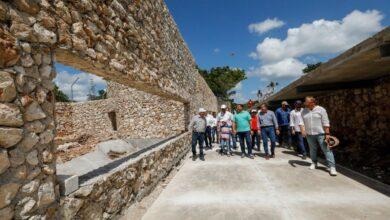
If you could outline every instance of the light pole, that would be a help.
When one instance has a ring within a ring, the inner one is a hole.
[[[74,101],[73,92],[73,87],[75,83],[79,80],[79,77],[77,77],[71,85],[71,97],[72,103]]]

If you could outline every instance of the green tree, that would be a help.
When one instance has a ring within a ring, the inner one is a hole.
[[[209,70],[199,69],[201,68],[197,67],[199,72],[204,78],[207,83],[215,95],[222,98],[227,99],[229,96],[228,92],[236,86],[241,81],[246,79],[245,71],[240,69],[231,68],[227,66],[223,67],[216,67]]]
[[[319,67],[319,66],[323,63],[319,62],[315,64],[307,64],[307,66],[302,70],[304,74],[308,73]]]
[[[70,102],[70,100],[68,96],[62,91],[61,91],[57,85],[55,85],[54,88],[53,93],[54,91],[56,101],[61,102]]]

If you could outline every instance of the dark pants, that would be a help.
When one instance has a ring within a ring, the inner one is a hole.
[[[291,131],[289,125],[281,125],[283,126],[279,126],[280,132],[280,134],[278,138],[279,142],[279,146],[282,147],[283,145],[284,144],[290,146],[291,146]]]
[[[295,135],[293,135],[293,138],[298,150],[298,153],[300,153],[304,155],[305,157],[307,154],[306,149],[304,144],[304,140],[302,135],[301,132],[295,132]]]
[[[237,136],[235,134],[231,134],[230,137],[230,139],[229,144],[231,141],[232,145],[230,145],[234,148],[232,149],[236,149],[237,147],[237,142],[236,144],[237,140]]]
[[[252,130],[253,134],[251,134],[251,139],[252,147],[253,149],[255,145],[257,145],[257,149],[260,150],[260,137],[258,133],[258,130]]]
[[[217,127],[212,127],[211,130],[212,143],[215,143],[217,140],[218,135],[217,131]]]
[[[193,132],[192,135],[192,153],[195,154],[196,154],[196,145],[199,144],[200,154],[201,155],[203,155],[203,143],[204,141],[205,133],[197,132]]]
[[[242,153],[245,154],[246,154],[245,146],[245,142],[248,149],[248,154],[251,155],[252,153],[252,149],[251,138],[250,131],[245,131],[247,132],[237,132],[237,135],[239,139],[241,150]]]
[[[275,128],[272,126],[266,126],[268,127],[263,127],[261,128],[261,132],[264,149],[266,155],[269,155],[268,144],[268,138],[270,139],[271,143],[271,155],[274,155],[275,153],[276,139]]]
[[[210,147],[211,149],[212,145],[212,141],[211,132],[212,128],[209,126],[206,127],[205,137],[205,141],[206,147]]]

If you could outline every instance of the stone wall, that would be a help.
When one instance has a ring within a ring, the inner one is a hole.
[[[126,162],[108,173],[91,180],[87,182],[76,191],[68,196],[61,198],[61,219],[65,220],[78,219],[111,219],[124,210],[133,203],[140,200],[151,191],[160,180],[164,178],[188,151],[190,142],[190,134],[186,133],[152,150],[147,152],[132,160]]]
[[[59,62],[141,90],[147,92],[183,102],[188,106],[186,112],[191,113],[201,106],[211,110],[217,108],[217,100],[195,67],[195,63],[170,14],[163,0],[104,0],[100,1],[84,0],[77,1],[63,0],[18,0],[6,1],[0,0],[0,155],[0,219],[53,219],[56,214],[59,203],[58,186],[56,182],[55,158],[52,154],[56,151],[53,141],[55,132],[53,86],[56,73],[53,66],[54,59]]]
[[[67,142],[76,142],[80,140],[96,143],[110,139],[125,138],[160,138],[173,136],[181,133],[185,131],[184,110],[184,104],[180,102],[153,95],[131,88],[127,88],[119,84],[110,83],[108,90],[108,99],[75,103],[56,103],[56,114],[57,130],[56,143],[61,144]],[[109,116],[111,112],[115,112],[117,128],[115,131]]]
[[[335,150],[336,161],[348,167],[352,168],[368,175],[388,184],[390,184],[390,137],[389,133],[390,127],[390,105],[389,101],[390,89],[390,77],[379,79],[374,86],[369,88],[364,88],[343,90],[339,90],[318,98],[318,102],[327,109],[331,122],[331,133],[336,135],[340,140],[341,144]]]

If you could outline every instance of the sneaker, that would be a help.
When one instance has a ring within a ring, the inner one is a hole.
[[[317,164],[315,163],[313,163],[311,164],[309,169],[312,170],[316,169],[317,168]]]
[[[245,156],[245,154],[243,152],[241,155],[241,158],[244,158]]]
[[[331,167],[330,170],[330,175],[333,176],[337,176],[337,172],[335,167]]]
[[[200,160],[204,161],[205,159],[203,154],[202,154],[198,157],[200,157]]]
[[[271,158],[275,158],[275,154],[273,154],[272,153]]]
[[[302,157],[303,160],[306,160],[307,158],[306,154],[305,156],[304,154]]]
[[[254,155],[252,154],[251,154],[247,156],[251,159],[254,159]]]
[[[197,154],[193,154],[192,156],[192,160],[195,161],[197,156],[195,155]]]
[[[265,158],[267,160],[271,159],[270,158],[269,155],[266,155]]]

